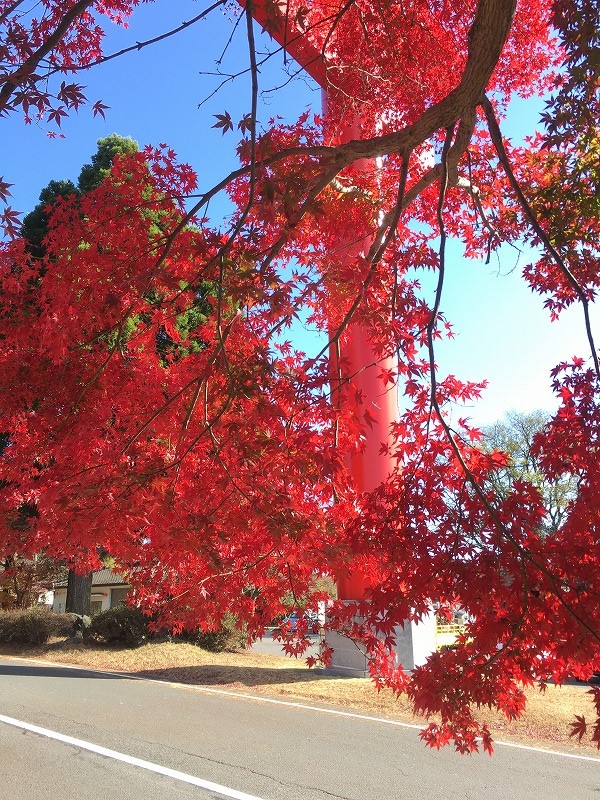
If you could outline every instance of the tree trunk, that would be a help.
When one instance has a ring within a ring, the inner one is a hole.
[[[83,616],[90,616],[92,577],[92,573],[85,575],[81,575],[70,569],[68,575],[68,579],[66,605],[65,609],[67,613],[74,613]]]

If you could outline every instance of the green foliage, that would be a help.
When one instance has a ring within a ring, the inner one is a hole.
[[[282,604],[288,608],[299,609],[305,609],[309,604],[311,596],[318,592],[323,593],[332,598],[337,598],[337,588],[334,580],[329,576],[325,574],[320,575],[315,573],[312,577],[309,586],[309,591],[306,595],[299,596],[290,590],[286,591],[281,599]]]
[[[28,241],[30,252],[37,258],[43,258],[45,249],[42,243],[48,232],[48,215],[45,210],[60,197],[81,196],[97,187],[109,176],[115,156],[135,153],[139,151],[138,143],[131,138],[113,134],[97,141],[98,147],[90,162],[82,167],[76,186],[71,180],[52,181],[40,192],[40,203],[25,217],[20,234]],[[175,328],[181,340],[176,342],[165,330],[158,332],[156,347],[163,366],[168,366],[169,362],[201,351],[206,344],[193,332],[205,323],[213,308],[208,298],[215,293],[215,285],[202,281],[197,285],[182,285],[181,290],[194,298],[188,308],[175,317]],[[140,324],[140,316],[125,319],[123,326],[110,332],[104,338],[109,349],[117,347],[124,348]],[[145,210],[152,223],[151,236],[158,237],[165,235],[161,218],[164,213],[154,210]],[[163,300],[157,292],[149,292],[146,299],[150,305],[159,306]],[[149,183],[146,191],[148,202],[152,199],[153,191]],[[92,243],[80,242],[80,249],[89,249]]]
[[[219,652],[235,650],[245,646],[246,640],[246,636],[244,630],[240,628],[236,617],[230,613],[226,613],[219,628],[215,630],[198,630],[191,632],[185,632],[181,637],[193,643],[206,650],[213,652]]]
[[[577,482],[574,476],[567,473],[556,480],[549,480],[542,471],[534,443],[535,436],[540,433],[549,420],[549,415],[539,410],[528,413],[510,411],[504,419],[484,429],[484,448],[489,451],[498,449],[509,454],[509,462],[506,467],[497,470],[491,479],[492,487],[499,497],[504,498],[511,492],[515,481],[524,480],[530,483],[540,491],[546,511],[544,530],[547,534],[556,533],[564,518],[569,504],[577,496]]]
[[[91,159],[91,163],[84,166],[81,171],[77,186],[70,180],[51,180],[38,196],[40,201],[30,213],[25,216],[21,230],[21,236],[29,242],[31,253],[37,258],[43,257],[44,253],[42,242],[48,231],[48,216],[45,209],[51,205],[59,198],[67,198],[73,195],[79,196],[98,186],[109,174],[113,159],[116,155],[137,152],[139,148],[136,142],[130,138],[113,134],[105,138],[98,140],[98,149]]]
[[[78,186],[81,193],[85,193],[99,186],[109,174],[115,156],[138,152],[139,147],[136,141],[129,137],[123,137],[117,134],[112,134],[107,137],[99,140],[97,152],[92,156],[91,163],[83,166],[78,179]]]
[[[310,587],[312,592],[321,592],[325,593],[332,598],[337,598],[337,587],[335,582],[331,576],[323,574],[319,576],[315,574],[312,579]]]
[[[193,302],[187,309],[175,317],[175,329],[181,341],[175,342],[166,330],[162,329],[157,337],[156,344],[157,351],[163,366],[167,366],[171,361],[175,361],[188,355],[199,352],[206,346],[202,339],[194,335],[197,328],[205,323],[212,310],[212,305],[206,298],[216,291],[214,284],[202,281],[198,287],[182,284],[181,288],[182,294],[193,295]],[[148,301],[158,306],[161,301],[160,297],[154,296]]]
[[[23,645],[44,645],[52,636],[67,635],[71,632],[73,624],[73,614],[55,614],[47,609],[32,608],[25,611],[0,611],[0,644]]]
[[[40,193],[39,202],[30,213],[25,216],[21,229],[21,235],[29,242],[31,254],[40,259],[44,253],[42,242],[48,230],[48,216],[45,209],[52,205],[59,198],[67,198],[73,195],[81,194],[71,180],[52,180]]]
[[[121,645],[131,647],[140,646],[148,637],[148,618],[142,612],[135,608],[119,605],[105,611],[95,616],[86,632],[86,637],[99,643]]]

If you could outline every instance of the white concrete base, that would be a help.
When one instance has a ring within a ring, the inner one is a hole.
[[[325,631],[325,644],[333,649],[331,666],[323,669],[323,674],[359,678],[369,677],[367,657],[363,646],[335,631]]]
[[[411,671],[416,667],[423,665],[429,656],[436,651],[436,619],[434,613],[430,613],[417,624],[413,621],[406,621],[404,628],[398,625],[395,630],[397,661],[403,666],[406,671]]]
[[[404,626],[397,626],[394,632],[396,640],[396,654],[397,662],[408,672],[425,663],[426,659],[436,650],[436,624],[435,615],[431,613],[417,624],[411,621],[407,621]],[[333,631],[327,631],[325,635],[325,643],[333,649],[332,663],[330,667],[323,670],[324,674],[362,678],[369,677],[368,662],[364,648],[345,636]]]

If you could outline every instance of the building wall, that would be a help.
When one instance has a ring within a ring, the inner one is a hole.
[[[52,608],[53,612],[58,613],[62,613],[65,611],[66,597],[66,587],[60,587],[54,589],[54,596]]]
[[[105,611],[123,601],[126,594],[130,587],[126,586],[108,587],[110,586],[94,586],[91,593],[92,611],[92,615]],[[59,587],[54,590],[54,599],[52,609],[55,613],[64,613],[66,604],[66,597],[67,591],[66,587]]]

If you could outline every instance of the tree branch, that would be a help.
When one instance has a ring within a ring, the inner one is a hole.
[[[79,0],[63,17],[52,34],[48,36],[42,45],[19,67],[12,73],[3,78],[4,85],[0,91],[0,109],[6,108],[9,100],[16,88],[26,82],[33,74],[42,59],[52,51],[64,37],[72,23],[79,17],[83,15],[87,8],[93,4],[94,0]]]
[[[515,176],[503,142],[501,131],[492,105],[488,98],[484,96],[481,103],[486,115],[489,130],[501,164],[523,210],[533,229],[547,251],[565,277],[571,287],[577,295],[583,308],[586,332],[591,351],[596,376],[600,381],[600,364],[594,341],[589,310],[589,301],[583,288],[564,260],[553,245],[548,236],[540,224],[520,185]]]

